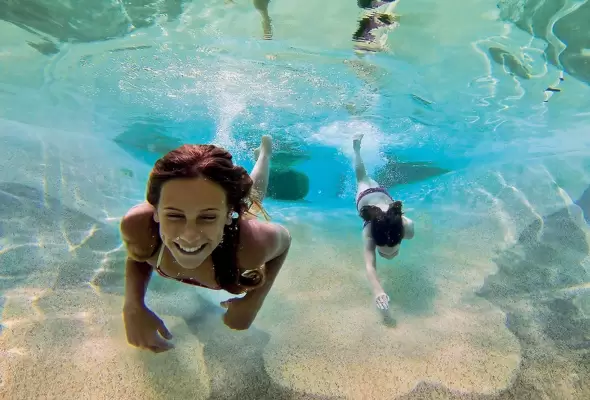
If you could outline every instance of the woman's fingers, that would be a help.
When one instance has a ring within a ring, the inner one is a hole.
[[[128,343],[132,345],[141,349],[149,350],[155,353],[160,353],[174,348],[174,345],[161,337],[156,331],[151,336],[137,337],[132,336],[128,338]]]
[[[390,300],[388,295],[384,293],[382,293],[376,297],[376,303],[378,308],[384,310],[388,309],[389,308],[388,304]]]
[[[159,323],[157,330],[164,338],[169,340],[173,338],[173,336],[170,332],[165,325],[163,321],[160,320]]]

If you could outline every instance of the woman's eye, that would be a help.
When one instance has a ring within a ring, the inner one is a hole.
[[[184,216],[175,214],[168,214],[167,217],[168,219],[173,220],[179,220],[184,218]]]
[[[216,219],[216,216],[206,215],[207,216],[202,216],[201,218],[208,221],[211,221]]]

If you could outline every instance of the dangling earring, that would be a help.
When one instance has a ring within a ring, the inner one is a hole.
[[[237,219],[239,216],[239,214],[235,211],[234,210],[231,214],[231,218],[233,219]]]

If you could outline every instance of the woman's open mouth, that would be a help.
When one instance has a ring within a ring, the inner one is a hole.
[[[202,246],[194,247],[187,247],[174,242],[175,245],[180,252],[187,255],[196,255],[206,247],[206,243],[201,245]]]

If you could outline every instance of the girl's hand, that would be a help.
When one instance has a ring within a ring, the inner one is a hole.
[[[387,310],[389,307],[389,303],[390,299],[388,295],[385,292],[378,294],[375,299],[376,304],[379,309],[383,310]]]
[[[224,322],[229,328],[237,330],[245,330],[250,327],[254,320],[260,307],[255,305],[250,299],[236,297],[220,303],[221,306],[227,309],[227,311],[223,317]]]
[[[151,350],[153,352],[158,353],[166,351],[174,347],[174,345],[166,340],[172,339],[172,334],[169,332],[164,323],[157,315],[145,306],[125,306],[123,310],[123,315],[128,343],[139,348]]]

